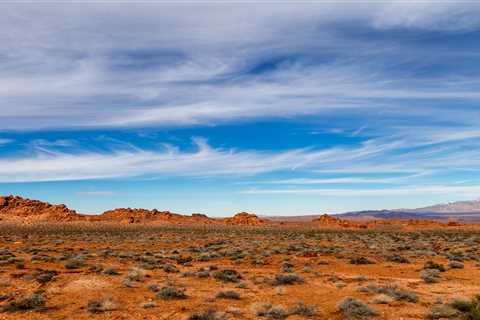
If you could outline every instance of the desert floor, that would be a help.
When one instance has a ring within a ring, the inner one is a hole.
[[[416,232],[323,230],[300,227],[162,227],[95,225],[42,225],[38,226],[0,226],[0,319],[184,319],[201,320],[224,319],[421,319],[429,318],[478,319],[471,316],[480,303],[475,306],[475,295],[480,293],[480,233],[465,231],[421,231]],[[452,302],[460,299],[471,308],[461,311]],[[357,300],[344,300],[350,296]]]

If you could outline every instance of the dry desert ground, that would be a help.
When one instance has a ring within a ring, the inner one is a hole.
[[[246,226],[207,225],[199,226],[165,226],[77,223],[47,224],[26,225],[4,224],[0,226],[0,319],[183,319],[200,320],[225,319],[480,319],[480,302],[477,297],[480,292],[480,233],[473,230],[454,229],[410,230],[362,230],[313,228],[308,226],[282,226],[278,225]]]

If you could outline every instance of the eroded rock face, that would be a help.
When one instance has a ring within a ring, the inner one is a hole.
[[[342,228],[365,229],[371,229],[394,228],[405,230],[442,228],[443,227],[452,227],[461,226],[462,224],[455,222],[451,222],[445,223],[437,221],[427,220],[420,220],[412,219],[408,220],[392,219],[378,219],[366,221],[353,221],[341,219],[325,214],[314,220],[312,222],[319,227],[334,228]]]
[[[328,227],[338,227],[351,228],[360,227],[360,225],[351,221],[349,221],[337,218],[327,214],[324,214],[312,221],[315,224]]]
[[[233,217],[224,219],[224,223],[231,225],[258,225],[265,224],[267,220],[261,219],[256,215],[245,212],[241,212],[234,215]]]
[[[45,202],[23,198],[18,196],[7,196],[5,197],[0,197],[0,217],[5,221],[12,221],[23,220],[24,222],[47,221],[57,222],[66,221],[72,221],[81,219],[81,216],[76,213],[75,211],[68,208],[63,204],[55,205]]]
[[[163,211],[142,209],[122,208],[117,208],[117,209],[106,211],[98,217],[98,220],[107,221],[114,221],[124,223],[140,223],[152,221],[159,221],[172,222],[177,220],[181,220],[184,216],[177,214],[172,213],[168,211]]]
[[[155,209],[151,210],[144,209],[118,208],[119,209],[110,210],[95,218],[95,220],[100,221],[117,222],[130,224],[137,223],[184,224],[207,224],[214,223],[214,220],[203,214],[193,214],[190,216],[173,213],[169,211],[159,211]]]

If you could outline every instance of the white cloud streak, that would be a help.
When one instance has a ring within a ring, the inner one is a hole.
[[[15,141],[11,139],[1,138],[0,139],[0,146],[12,143],[13,142]]]
[[[375,145],[367,143],[359,147],[351,148],[335,148],[323,150],[303,149],[296,149],[284,151],[270,152],[225,150],[212,148],[202,139],[197,138],[194,142],[197,146],[197,150],[193,152],[183,152],[172,146],[167,146],[164,150],[156,151],[135,150],[104,154],[98,153],[70,154],[47,150],[33,157],[0,159],[0,182],[28,182],[97,179],[146,176],[150,177],[161,176],[191,176],[195,177],[218,176],[249,176],[261,173],[284,170],[297,170],[327,165],[341,161],[345,162],[376,155],[391,147],[387,145]]]
[[[354,177],[330,178],[317,179],[313,178],[300,178],[266,181],[256,182],[254,183],[269,184],[294,185],[311,185],[334,184],[387,184],[398,183],[403,181],[421,176],[423,176],[419,174],[415,175],[412,175],[400,177],[388,178],[376,178]]]
[[[480,162],[472,145],[459,143],[443,145],[411,146],[401,141],[391,141],[379,139],[369,140],[357,146],[321,149],[307,148],[275,151],[242,150],[214,148],[201,138],[195,138],[196,149],[192,151],[183,151],[176,147],[168,144],[157,150],[146,150],[127,144],[119,151],[73,153],[59,150],[64,144],[54,142],[54,148],[47,143],[46,147],[35,146],[36,154],[28,156],[0,158],[0,182],[27,182],[124,178],[132,177],[153,179],[169,176],[202,177],[218,176],[231,177],[249,177],[265,173],[282,171],[287,172],[297,172],[299,177],[308,172],[309,178],[299,178],[268,180],[258,179],[250,183],[286,185],[343,184],[394,184],[403,185],[426,177],[431,178],[436,174],[453,170],[472,170],[480,167]],[[311,174],[337,173],[380,173],[382,172],[395,172],[395,176],[386,178],[337,176],[333,178],[314,178]]]
[[[480,192],[480,186],[460,186],[438,185],[434,185],[430,186],[406,186],[398,188],[378,189],[346,189],[338,188],[322,189],[318,188],[314,189],[253,189],[241,191],[242,194],[264,195],[268,194],[273,195],[310,195],[325,196],[348,197],[352,197],[363,196],[368,197],[391,196],[436,195],[453,195],[469,197],[477,197]]]

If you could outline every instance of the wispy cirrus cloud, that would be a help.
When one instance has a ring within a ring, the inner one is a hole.
[[[0,139],[0,146],[2,145],[9,144],[15,141],[11,139],[1,138]]]
[[[415,4],[393,1],[384,3],[337,5],[330,3],[296,5],[286,4],[269,5],[263,4],[194,5],[144,4],[134,7],[116,4],[47,4],[34,8],[20,4],[2,4],[4,14],[0,20],[1,55],[9,57],[0,63],[0,107],[4,130],[63,128],[116,128],[154,126],[171,127],[213,124],[267,118],[288,118],[309,115],[349,115],[376,118],[382,113],[383,123],[402,117],[427,121],[427,114],[420,115],[418,108],[404,108],[405,99],[421,99],[425,101],[421,110],[431,109],[429,123],[448,119],[449,111],[438,107],[431,100],[462,99],[480,99],[478,77],[467,72],[445,72],[441,75],[416,77],[417,70],[433,63],[450,65],[469,53],[451,47],[443,49],[442,54],[432,57],[431,49],[408,38],[396,37],[396,43],[385,39],[390,30],[469,31],[479,27],[478,6],[452,2]],[[468,123],[469,117],[462,118],[457,112],[457,125]],[[106,22],[103,15],[114,16],[116,23]],[[464,114],[473,109],[462,107]]]
[[[270,180],[251,182],[256,184],[289,185],[319,185],[342,184],[396,184],[407,181],[411,179],[417,178],[428,174],[428,172],[423,172],[425,173],[419,174],[385,178],[352,177],[326,178],[299,178],[276,180]]]
[[[135,150],[104,153],[92,152],[76,154],[57,151],[44,150],[35,156],[18,158],[0,159],[0,182],[20,182],[53,181],[138,177],[146,175],[150,177],[161,176],[186,176],[197,177],[234,175],[239,176],[250,176],[262,173],[284,170],[298,170],[330,163],[334,161],[348,161],[362,158],[382,152],[387,146],[365,144],[355,148],[335,148],[323,150],[307,149],[295,149],[277,152],[257,151],[240,151],[232,149],[214,149],[203,139],[197,138],[193,141],[197,147],[195,151],[189,152],[181,151],[174,146],[166,145],[162,150]]]
[[[373,188],[367,189],[327,188],[305,189],[251,189],[240,191],[244,194],[263,195],[269,194],[272,195],[311,195],[324,196],[347,197],[353,197],[364,196],[368,197],[391,196],[434,195],[453,195],[465,197],[476,197],[480,192],[480,185],[464,186],[437,185],[421,186],[413,185],[396,188],[387,188],[377,189]]]
[[[231,148],[214,148],[204,138],[194,138],[194,150],[185,150],[171,144],[164,144],[155,149],[145,149],[115,140],[115,146],[122,146],[121,149],[109,149],[105,151],[83,151],[63,149],[63,144],[49,144],[43,148],[37,147],[34,154],[0,158],[0,182],[24,182],[98,179],[179,176],[191,177],[234,176],[238,178],[249,177],[271,172],[297,172],[298,178],[267,180],[258,179],[251,182],[261,185],[269,184],[276,185],[354,184],[390,184],[403,185],[426,178],[433,178],[437,175],[447,173],[452,170],[473,170],[480,167],[480,160],[475,156],[477,148],[472,148],[472,142],[411,145],[407,142],[376,139],[367,140],[357,145],[322,148],[304,148],[281,150],[239,150]],[[384,172],[396,173],[393,177],[357,176],[346,176],[344,174],[381,173]],[[343,174],[335,177],[314,177],[327,173]]]

